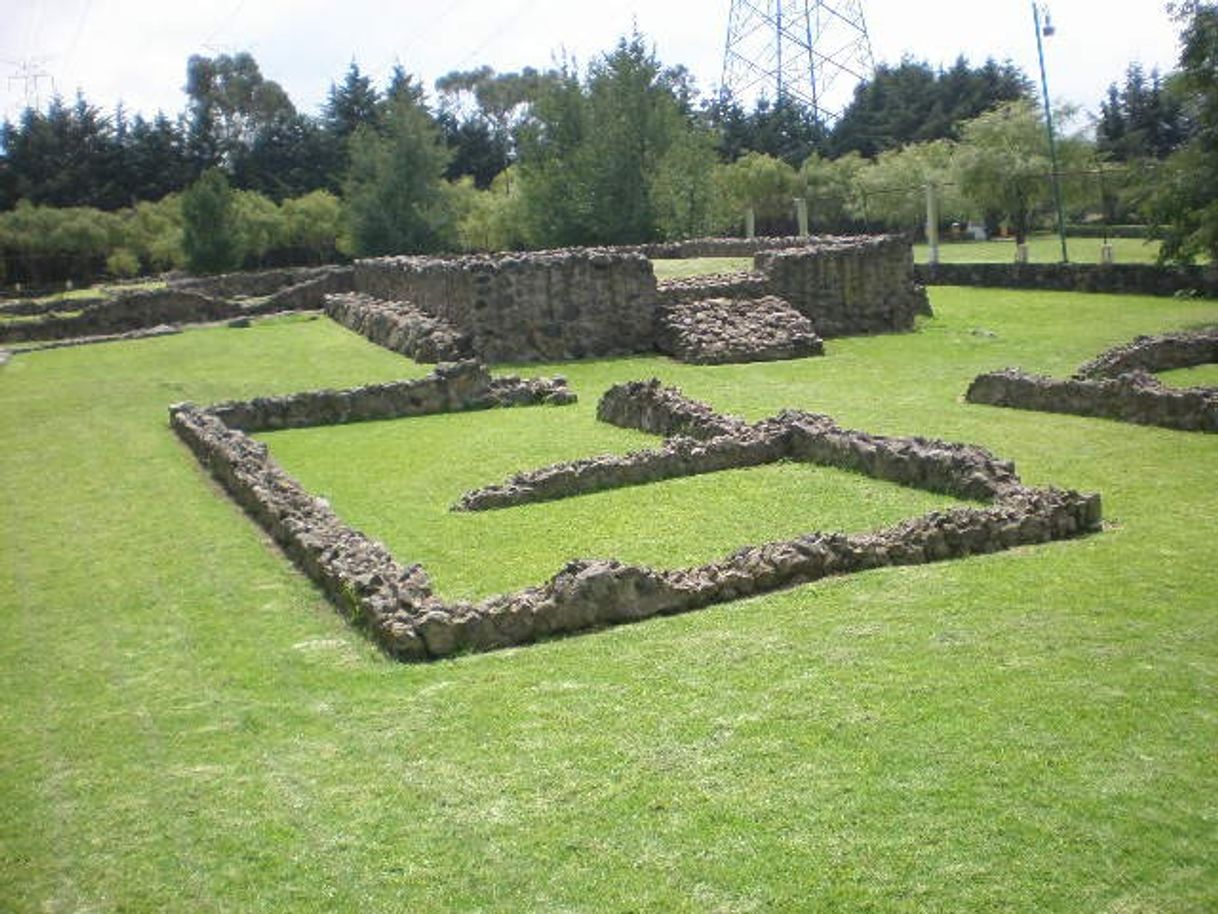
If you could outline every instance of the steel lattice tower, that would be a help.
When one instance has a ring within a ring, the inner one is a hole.
[[[874,61],[860,0],[731,0],[721,90],[740,101],[772,92],[774,101],[788,95],[811,107],[825,124],[833,123],[848,103],[856,83],[873,77]]]

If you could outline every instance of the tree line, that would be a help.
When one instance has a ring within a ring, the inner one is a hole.
[[[71,106],[59,99],[0,128],[0,244],[8,277],[34,281],[180,267],[213,269],[403,251],[470,250],[636,242],[742,230],[745,209],[752,209],[762,232],[791,230],[791,197],[809,199],[814,229],[914,228],[925,213],[917,188],[937,186],[945,219],[1004,223],[1023,235],[1044,210],[1050,165],[1030,81],[1009,63],[972,67],[962,58],[945,71],[908,59],[878,67],[831,130],[790,95],[745,109],[730,99],[701,100],[687,70],[662,65],[638,34],[626,37],[582,71],[569,64],[502,75],[487,67],[450,73],[436,81],[434,100],[399,66],[381,88],[352,63],[316,117],[301,113],[248,54],[191,57],[187,64],[186,107],[176,118],[105,115],[79,95]],[[1101,102],[1093,138],[1084,131],[1066,136],[1060,161],[1077,216],[1167,221],[1161,182],[1141,179],[1149,164],[1190,153],[1204,160],[1210,87],[1203,78],[1214,3],[1183,3],[1177,7],[1186,46],[1181,72],[1164,77],[1133,66]],[[1170,249],[1183,258],[1193,248],[1182,243]]]

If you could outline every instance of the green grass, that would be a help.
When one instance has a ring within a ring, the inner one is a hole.
[[[1015,243],[1012,239],[976,242],[943,243],[940,247],[940,263],[1012,263],[1015,258]],[[1115,263],[1155,263],[1160,243],[1141,239],[1113,238],[1109,242],[1114,249]],[[1037,235],[1029,238],[1029,263],[1055,263],[1061,261],[1061,245],[1057,235]],[[1097,264],[1101,262],[1102,239],[1090,238],[1067,238],[1067,249],[1071,262]],[[929,258],[929,246],[925,244],[914,245],[915,263],[927,263]]]
[[[823,411],[854,427],[978,442],[1015,461],[1026,481],[1102,491],[1110,528],[1100,536],[929,567],[880,570],[698,612],[508,651],[419,666],[392,664],[370,648],[215,487],[167,429],[165,405],[413,376],[425,371],[320,319],[193,331],[175,337],[20,355],[0,370],[0,689],[0,909],[7,911],[477,911],[1208,912],[1218,907],[1218,613],[1216,437],[964,404],[960,395],[976,372],[1011,365],[1062,376],[1104,348],[1142,334],[1216,321],[1218,304],[1199,301],[933,288],[937,316],[913,334],[830,341],[824,360],[698,368],[647,357],[528,369],[567,373],[582,405],[496,414],[471,438],[478,416],[444,417],[318,433],[315,443],[385,474],[369,482],[406,530],[467,487],[564,455],[637,446],[632,435],[594,428],[584,412],[610,382],[655,374],[722,409],[757,418],[787,406]],[[780,531],[808,485],[815,523],[852,520],[835,501],[872,498],[882,487],[780,467],[697,491],[623,490],[604,520],[637,532],[652,505],[678,515],[653,554],[674,563],[715,546],[719,523]],[[544,524],[594,498],[483,515],[484,528],[445,526],[454,562],[479,575],[462,588],[534,575],[567,532]],[[731,514],[688,526],[678,516],[708,498]],[[411,483],[421,447],[448,464]],[[295,446],[298,435],[272,436],[276,454]],[[368,457],[359,440],[386,448]]]
[[[1159,377],[1169,386],[1182,387],[1207,387],[1218,388],[1218,364],[1213,363],[1203,365],[1159,373]]]
[[[150,278],[145,280],[122,282],[106,282],[95,285],[64,290],[60,292],[35,298],[35,301],[44,302],[59,301],[70,302],[74,300],[101,297],[110,297],[121,292],[138,292],[165,288],[167,284],[163,279]]]
[[[390,547],[394,554],[425,565],[441,595],[473,599],[541,583],[574,557],[610,557],[636,563],[674,567],[709,562],[745,545],[793,537],[814,529],[862,531],[951,504],[951,499],[810,465],[781,464],[668,481],[641,489],[629,488],[551,503],[488,512],[454,513],[448,509],[464,491],[503,480],[514,471],[592,455],[655,446],[659,440],[596,422],[596,396],[592,393],[574,409],[511,410],[282,432],[262,436],[280,462],[312,492],[324,494],[343,518]],[[502,558],[490,565],[471,559],[470,548]]]
[[[681,260],[656,259],[652,262],[657,279],[681,279],[705,275],[743,271],[751,271],[753,267],[753,257],[706,257]]]

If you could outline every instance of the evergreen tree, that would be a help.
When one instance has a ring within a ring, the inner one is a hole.
[[[227,272],[239,268],[243,259],[243,252],[240,245],[233,192],[223,171],[217,168],[210,168],[182,194],[181,209],[183,224],[183,247],[188,267],[192,272],[204,274]]]
[[[350,167],[344,187],[354,253],[365,255],[432,252],[456,244],[456,225],[441,181],[450,156],[435,124],[413,93],[402,85],[385,107],[381,133],[367,125],[357,128],[350,140]]]

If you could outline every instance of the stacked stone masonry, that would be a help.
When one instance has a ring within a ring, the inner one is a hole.
[[[656,344],[659,351],[691,364],[720,364],[794,359],[823,355],[823,342],[813,329],[812,323],[783,300],[772,295],[747,301],[717,298],[671,305],[662,310]]]
[[[654,349],[656,306],[655,278],[650,263],[642,254],[603,249],[574,249],[493,256],[442,257],[393,257],[356,261],[355,290],[379,299],[406,302],[414,308],[442,320],[470,339],[475,353],[487,362],[550,361],[640,353]]]
[[[644,248],[585,249],[461,257],[392,257],[357,261],[354,288],[365,297],[362,309],[350,303],[332,309],[339,319],[392,349],[410,353],[414,339],[438,332],[423,324],[423,315],[444,323],[453,337],[468,341],[474,355],[489,362],[557,360],[646,352],[658,349],[703,362],[741,361],[812,354],[817,348],[811,337],[910,330],[917,314],[929,312],[926,295],[913,281],[911,248],[903,239],[885,236],[801,240],[796,248],[772,250],[781,241],[748,242],[758,267],[756,271],[657,284]],[[681,346],[673,328],[689,327],[693,304],[719,299],[736,302],[731,312],[743,318],[722,328],[717,341],[704,331],[692,331],[689,346]],[[779,321],[776,298],[784,301],[813,325],[796,324],[787,310]],[[763,330],[780,326],[783,339],[767,339]],[[726,330],[738,329],[740,338],[728,340]]]
[[[354,275],[349,268],[327,268],[311,271],[298,283],[281,287],[266,297],[248,300],[220,298],[180,286],[123,293],[112,299],[92,300],[77,313],[47,315],[37,320],[0,323],[0,343],[20,343],[43,340],[61,340],[79,337],[113,335],[164,325],[206,323],[292,311],[321,309],[324,295],[350,290]]]
[[[1196,294],[1211,298],[1218,297],[1218,268],[1211,266],[1180,266],[1166,267],[1148,264],[1060,264],[979,263],[975,264],[918,264],[915,269],[916,280],[925,285],[948,285],[1114,294],[1134,294],[1160,296]]]
[[[359,292],[326,296],[325,311],[334,320],[381,346],[423,363],[433,363],[469,358],[472,354],[472,342],[468,335],[460,333],[448,323],[405,302],[387,302]]]
[[[1218,388],[1170,388],[1149,372],[1161,371],[1218,362],[1218,328],[1190,333],[1169,334],[1156,337],[1143,337],[1109,350],[1080,367],[1073,378],[1061,380],[1010,369],[983,374],[972,380],[965,399],[972,403],[1101,418],[1182,430],[1218,433]]]
[[[990,494],[990,505],[935,512],[867,535],[811,533],[791,540],[741,549],[717,562],[669,572],[608,561],[571,561],[546,584],[476,603],[443,601],[435,595],[423,568],[399,563],[384,547],[343,524],[324,501],[311,496],[270,459],[266,447],[229,423],[245,423],[248,429],[278,427],[284,411],[269,400],[204,409],[185,404],[171,408],[171,425],[214,476],[310,577],[391,655],[410,661],[527,643],[551,636],[689,610],[839,574],[893,565],[918,564],[1081,535],[1099,529],[1101,516],[1099,496],[1022,487],[1010,466],[979,449],[922,440],[883,438],[842,430],[825,417],[789,412],[751,427],[651,382],[621,386],[608,393],[597,414],[646,429],[678,427],[699,432],[716,449],[722,436],[735,437],[737,459],[753,461],[761,451],[770,457],[824,461],[942,491]],[[415,395],[398,400],[399,415],[547,400],[563,386],[560,382],[528,381],[505,384],[511,394],[495,394],[497,384],[477,365],[440,366],[431,377],[411,382]],[[329,421],[333,414],[326,398],[302,394],[299,402],[315,406],[314,421]],[[383,410],[355,402],[345,415],[383,415]],[[364,388],[368,397],[384,395],[378,388]],[[674,446],[692,454],[687,443]]]

